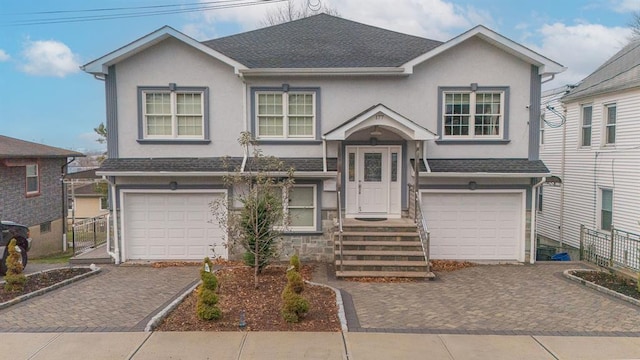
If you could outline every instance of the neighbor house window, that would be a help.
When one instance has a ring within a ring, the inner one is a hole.
[[[600,228],[603,230],[609,231],[612,229],[613,209],[613,190],[609,189],[601,189],[601,201]]]
[[[606,119],[605,130],[605,145],[611,145],[615,144],[616,136],[616,116],[617,118],[616,109],[616,104],[605,105],[605,115]]]
[[[505,113],[506,91],[484,90],[478,90],[476,91],[444,91],[442,98],[443,103],[442,120],[442,132],[443,138],[454,139],[503,139],[505,132]]]
[[[108,210],[108,198],[106,196],[102,196],[101,198],[100,196],[100,209],[98,210]]]
[[[592,105],[585,105],[582,107],[581,138],[581,146],[587,147],[591,145],[592,121]]]
[[[39,169],[37,164],[26,165],[26,191],[27,195],[30,195],[39,193]]]
[[[207,128],[206,123],[208,117],[207,110],[207,92],[205,88],[174,88],[177,90],[149,88],[140,88],[141,135],[143,139],[156,140],[196,140],[208,138],[206,132]]]
[[[539,187],[538,189],[537,204],[537,210],[538,212],[542,212],[543,210],[543,187]]]
[[[285,214],[289,221],[289,226],[292,231],[316,230],[316,217],[317,213],[316,194],[316,185],[311,184],[307,185],[300,185],[298,184],[291,187],[288,194],[285,198]]]
[[[539,141],[540,145],[544,145],[544,140],[545,124],[545,120],[541,118],[540,121],[540,137]]]
[[[257,91],[255,94],[255,121],[256,137],[260,139],[315,139],[316,135],[316,91],[293,91],[293,89],[287,92],[281,91]]]

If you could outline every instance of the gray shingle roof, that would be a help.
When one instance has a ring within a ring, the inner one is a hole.
[[[103,172],[220,172],[235,171],[240,168],[243,159],[239,157],[229,158],[217,157],[215,158],[136,158],[106,159],[102,164],[98,171]],[[323,171],[323,158],[279,158],[284,164],[284,169],[292,167],[297,171]],[[336,171],[337,167],[337,161],[334,157],[327,160],[329,171]]]
[[[0,158],[55,158],[78,157],[84,157],[85,155],[81,153],[73,151],[50,146],[22,140],[1,135],[0,136]]]
[[[203,44],[212,48],[250,68],[347,68],[370,67],[396,67],[442,44],[442,42],[409,35],[387,30],[324,14],[320,14],[310,17],[235,35],[203,42]]]
[[[445,173],[450,172],[467,173],[536,173],[545,174],[550,172],[541,160],[532,161],[527,159],[504,159],[492,158],[490,159],[427,159],[431,172],[436,173]],[[420,169],[421,172],[427,171],[422,161]]]
[[[640,39],[636,39],[628,44],[587,77],[576,87],[569,92],[562,100],[563,102],[570,101],[594,95],[640,86]]]
[[[91,180],[95,179],[99,179],[102,177],[95,175],[96,169],[91,169],[89,170],[85,170],[67,174],[65,175],[65,179],[91,179]]]

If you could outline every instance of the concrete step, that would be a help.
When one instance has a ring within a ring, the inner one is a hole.
[[[413,251],[391,250],[343,250],[341,255],[348,256],[419,256],[423,257],[424,253],[421,251]],[[339,256],[341,251],[335,250],[335,255]]]
[[[367,231],[343,231],[343,237],[349,236],[374,237],[385,237],[383,238],[392,237],[398,237],[402,238],[407,237],[419,236],[418,232],[414,230],[415,231],[406,231],[402,232],[394,231],[383,232]]]
[[[343,246],[386,246],[409,247],[413,246],[420,247],[422,246],[421,241],[395,241],[373,240],[343,240],[342,243]],[[335,244],[336,249],[338,249],[340,244],[337,241]]]
[[[394,226],[390,227],[382,226],[343,226],[343,231],[348,232],[369,232],[378,233],[401,232],[416,232],[416,224],[411,226]]]
[[[385,266],[408,267],[426,267],[427,265],[424,260],[418,261],[419,260],[411,261],[396,261],[374,260],[335,260],[336,266],[341,264],[345,266]]]
[[[339,277],[389,277],[412,278],[418,278],[431,279],[436,277],[433,273],[422,272],[402,271],[388,271],[384,272],[376,271],[336,271],[336,276]]]

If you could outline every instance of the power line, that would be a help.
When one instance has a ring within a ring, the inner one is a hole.
[[[34,19],[16,20],[5,22],[0,22],[0,26],[18,26],[37,25],[67,23],[109,20],[128,18],[134,18],[184,13],[208,11],[222,9],[252,6],[264,4],[281,2],[287,0],[220,0],[196,4],[164,5],[137,7],[128,7],[104,9],[95,9],[73,10],[59,11],[59,13],[100,12],[107,12],[118,11],[120,12],[108,14],[72,16],[45,18]],[[177,9],[165,9],[168,7],[181,7]],[[38,12],[41,14],[46,12]]]

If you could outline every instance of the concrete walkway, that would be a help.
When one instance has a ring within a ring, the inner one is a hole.
[[[345,359],[353,360],[402,359],[463,360],[480,359],[529,359],[533,360],[574,359],[578,360],[605,359],[636,359],[640,357],[640,338],[622,337],[556,337],[534,336],[458,335],[360,333],[319,333],[261,332],[203,332],[115,333],[18,333],[3,334],[0,343],[0,354],[6,359],[28,359],[67,360],[82,359],[107,360],[130,359],[140,360],[153,359],[224,359],[242,360],[257,359]]]

